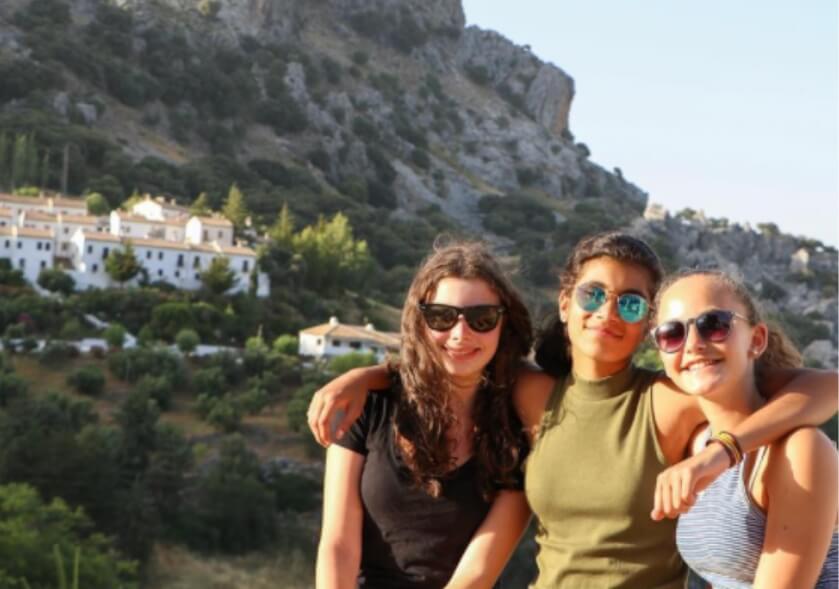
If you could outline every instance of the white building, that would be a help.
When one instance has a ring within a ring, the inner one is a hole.
[[[105,288],[117,285],[105,271],[105,260],[112,250],[123,250],[125,242],[130,241],[137,259],[150,282],[165,281],[180,289],[196,290],[202,287],[201,273],[209,267],[214,258],[220,257],[229,259],[236,281],[231,293],[247,291],[250,287],[251,275],[255,270],[256,254],[252,249],[238,246],[224,247],[217,244],[199,244],[179,243],[160,239],[140,238],[131,239],[111,234],[89,234],[78,230],[73,237],[75,256],[73,262],[75,279],[79,288]],[[257,273],[256,296],[265,297],[271,292],[267,274]],[[138,275],[131,283],[137,284],[143,277]]]
[[[99,217],[87,215],[60,215],[58,216],[59,222],[59,226],[56,233],[56,255],[67,258],[74,258],[72,237],[79,229],[90,234],[107,232],[109,228],[108,217]]]
[[[0,227],[0,258],[4,258],[9,260],[13,268],[21,270],[25,278],[34,285],[37,281],[38,276],[43,269],[51,268],[54,254],[54,237],[51,231],[40,229],[13,226],[11,227]]]
[[[189,216],[189,209],[176,204],[173,198],[168,202],[162,197],[153,198],[147,194],[142,201],[135,203],[132,207],[131,212],[149,219],[156,219],[161,221],[165,219],[171,219]]]
[[[57,214],[39,211],[40,210],[24,210],[19,214],[17,226],[34,229],[41,229],[54,232],[58,229],[59,223],[59,219]]]
[[[299,355],[320,358],[326,358],[343,355],[351,352],[370,353],[374,354],[379,361],[383,361],[388,354],[398,354],[400,343],[400,337],[399,333],[377,331],[371,323],[363,326],[341,324],[336,317],[331,317],[328,323],[322,324],[299,331]]]
[[[115,210],[110,213],[110,233],[129,238],[141,238],[158,239],[175,242],[185,242],[185,228],[186,218],[168,218],[161,220]]]
[[[208,243],[214,241],[218,242],[221,246],[233,246],[233,239],[234,231],[233,224],[226,218],[218,216],[209,217],[203,216],[192,216],[186,224],[186,240],[192,243]]]
[[[10,227],[17,224],[16,221],[17,217],[15,213],[12,209],[0,206],[0,227]]]
[[[86,215],[87,211],[86,205],[84,199],[77,199],[62,197],[44,197],[46,196],[32,197],[22,196],[4,193],[0,193],[0,207],[12,210],[16,216],[25,211],[37,211],[46,213],[57,214]]]

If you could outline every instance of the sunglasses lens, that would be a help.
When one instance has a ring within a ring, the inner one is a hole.
[[[501,308],[496,306],[476,306],[463,309],[465,318],[470,328],[477,332],[488,332],[495,328],[501,316]]]
[[[428,327],[436,331],[444,331],[452,328],[457,321],[458,316],[458,312],[457,308],[441,305],[430,305],[421,305],[421,311]]]
[[[644,319],[648,310],[648,303],[643,297],[637,294],[630,293],[622,295],[618,298],[618,313],[623,320],[628,323],[636,323]]]
[[[676,351],[683,345],[686,334],[686,329],[685,324],[679,321],[671,321],[658,326],[654,331],[654,339],[657,346],[660,350],[666,353],[671,353]]]
[[[732,318],[732,313],[725,311],[717,310],[715,311],[710,311],[699,316],[695,322],[698,333],[705,340],[718,343],[724,341],[728,336],[731,330]]]
[[[581,308],[587,312],[592,312],[598,309],[605,303],[607,298],[606,291],[601,287],[593,285],[582,285],[576,290],[577,297],[577,301]]]

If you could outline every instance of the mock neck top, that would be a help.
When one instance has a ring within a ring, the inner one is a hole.
[[[548,402],[539,434],[526,464],[525,490],[531,507],[538,520],[537,534],[539,575],[532,588],[613,588],[682,589],[686,570],[676,550],[674,520],[655,522],[650,518],[657,475],[669,466],[658,443],[652,409],[652,385],[658,373],[630,365],[605,379],[589,380],[572,374],[559,381]]]

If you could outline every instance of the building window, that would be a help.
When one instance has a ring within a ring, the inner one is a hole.
[[[201,266],[201,259],[199,256],[195,256],[193,263],[193,268],[200,268]]]
[[[321,345],[322,343],[322,339],[320,338],[319,337],[316,341],[316,345]]]
[[[248,260],[244,260],[242,266],[242,272],[246,273],[249,269],[249,265]]]
[[[349,342],[349,344],[350,347],[357,350],[361,348],[361,342],[359,341],[353,341]]]
[[[68,245],[70,245],[66,242],[63,242],[61,245],[61,251],[65,251],[68,249]]]
[[[7,250],[10,246],[10,240],[6,239],[8,240],[5,240],[5,248],[7,248]]]
[[[69,229],[68,227],[64,227],[63,229],[63,233],[66,235],[69,234]]]
[[[333,340],[333,346],[336,347],[340,347],[342,342],[339,340]]]
[[[93,247],[92,245],[88,245],[87,249],[87,253],[90,254],[94,253],[93,252]]]
[[[46,261],[42,260],[40,263],[40,268],[42,269],[46,268]]]
[[[22,249],[22,243],[21,241],[17,241],[17,249]]]
[[[22,270],[25,266],[25,258],[20,258],[19,261],[19,266]]]
[[[149,249],[146,253],[146,259],[151,259],[152,255],[152,253]]]
[[[0,226],[5,226],[6,224],[6,222],[4,221],[0,221]]]
[[[203,240],[206,241],[208,240],[208,234],[207,230],[204,230],[203,233]]]
[[[161,251],[162,252],[158,252],[158,260],[163,260],[163,252]]]
[[[180,271],[178,270],[176,270],[174,274],[175,278],[179,278],[180,276]]]
[[[163,276],[163,271],[162,269],[158,269],[158,276],[161,277]]]
[[[200,275],[199,273],[195,273],[194,278],[195,276],[195,280],[200,280]]]
[[[183,267],[184,263],[184,258],[183,254],[178,254],[177,265],[178,268]]]
[[[37,250],[42,250],[43,246],[42,242],[38,241],[40,242],[37,242],[36,247]]]
[[[224,231],[220,230],[218,232],[218,238],[223,238],[224,234],[223,236],[223,232]]]
[[[109,253],[109,248],[105,247],[102,251],[102,258],[103,260],[106,259]]]
[[[97,273],[98,271],[98,264],[94,264],[96,263],[92,264],[92,268],[91,269],[92,273]]]
[[[46,251],[50,251],[51,249],[51,245],[48,241],[46,244],[45,242],[45,249]]]

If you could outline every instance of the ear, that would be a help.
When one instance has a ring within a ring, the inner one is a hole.
[[[752,328],[752,332],[749,351],[751,357],[757,358],[764,353],[768,345],[769,339],[769,329],[765,323],[760,323]]]
[[[563,323],[567,323],[568,315],[568,311],[570,303],[570,299],[565,291],[561,291],[558,297],[558,310],[560,319]]]

